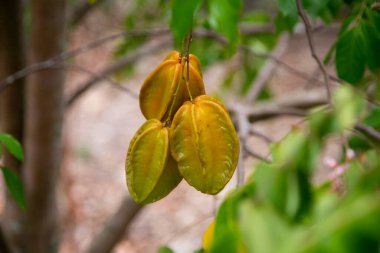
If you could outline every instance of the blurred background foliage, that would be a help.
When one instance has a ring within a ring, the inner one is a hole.
[[[257,164],[248,180],[245,184],[230,192],[218,210],[215,222],[211,224],[211,235],[207,231],[205,247],[196,252],[334,252],[380,252],[380,168],[379,141],[363,133],[347,134],[350,129],[360,128],[358,124],[380,131],[379,91],[380,55],[380,13],[377,1],[304,0],[301,5],[314,24],[330,25],[334,23],[340,25],[340,33],[325,58],[325,64],[334,61],[340,85],[334,91],[331,104],[314,110],[307,117],[307,126],[303,129],[294,129],[281,141],[271,145],[272,161]],[[170,27],[178,44],[190,30],[203,29],[218,33],[226,39],[227,44],[219,43],[215,37],[198,39],[191,45],[191,51],[199,56],[203,67],[228,59],[242,44],[256,54],[266,54],[272,51],[281,35],[286,32],[294,32],[301,20],[295,0],[273,1],[260,11],[252,3],[243,11],[240,1],[195,1],[186,6],[179,1],[173,0]],[[223,88],[244,96],[268,59],[243,54],[239,60],[237,66],[226,73]],[[337,175],[321,185],[313,185],[312,180],[328,137],[333,136],[348,136],[348,141],[342,146],[343,156],[335,169]],[[260,33],[244,34],[244,28],[257,25],[268,25],[268,29]],[[264,88],[259,99],[270,98],[270,93]],[[131,41],[123,41],[119,47],[125,47]],[[159,252],[173,252],[167,248],[161,248]],[[166,5],[159,11],[169,12]],[[193,24],[187,23],[189,17],[193,17]],[[233,83],[241,85],[237,90]]]
[[[257,163],[245,183],[229,193],[217,211],[216,217],[204,239],[204,247],[195,252],[235,253],[298,252],[368,252],[380,252],[380,74],[380,2],[373,0],[303,0],[301,5],[310,19],[312,30],[322,27],[339,26],[339,34],[323,59],[324,64],[334,64],[337,75],[327,77],[336,82],[330,103],[313,109],[305,118],[305,127],[293,129],[282,141],[270,144],[270,161]],[[113,52],[114,61],[120,59],[134,52],[151,39],[154,29],[162,29],[162,33],[173,34],[173,47],[181,51],[181,41],[192,30],[194,38],[190,51],[199,57],[203,69],[228,61],[232,58],[236,59],[222,75],[222,88],[214,95],[224,98],[228,93],[244,100],[267,63],[273,59],[269,57],[279,43],[280,38],[288,33],[306,32],[295,0],[260,1],[246,0],[138,0],[130,2],[123,16],[122,28],[125,32],[138,31],[148,31],[144,36],[121,36]],[[327,182],[317,185],[312,181],[321,162],[322,154],[328,139],[332,136],[343,138],[342,157]],[[1,166],[8,190],[22,209],[26,207],[21,180],[4,166]],[[0,133],[0,155],[3,146],[19,160],[23,159],[21,145],[9,135]],[[118,81],[128,78],[135,72],[135,65],[130,64],[115,72],[114,77]],[[267,100],[273,97],[269,88],[265,87],[260,90],[257,100]],[[88,0],[89,5],[98,4],[107,13],[109,6],[100,0]],[[30,13],[27,8],[24,20],[28,31]],[[157,250],[161,253],[174,252],[165,246]],[[74,6],[80,1],[70,0],[68,6]],[[83,157],[89,156],[84,150],[77,150]]]

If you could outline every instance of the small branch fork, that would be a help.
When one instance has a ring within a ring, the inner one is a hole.
[[[331,92],[329,80],[329,74],[328,74],[326,69],[322,62],[317,55],[315,51],[314,43],[312,33],[312,27],[308,18],[304,10],[303,11],[301,0],[296,0],[297,7],[298,13],[302,20],[305,26],[307,38],[311,53],[312,57],[314,58],[322,72],[324,77],[324,81],[326,88],[328,101],[330,105],[331,103]]]

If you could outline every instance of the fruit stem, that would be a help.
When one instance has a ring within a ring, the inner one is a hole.
[[[190,31],[187,38],[186,53],[186,64],[187,62],[186,68],[187,66],[186,80],[184,76],[183,77],[184,71],[182,71],[182,76],[183,80],[185,80],[186,85],[189,96],[191,102],[193,102],[193,98],[191,94],[189,86],[190,74],[190,67],[189,57],[190,45],[192,38],[192,30],[190,30]]]
[[[185,46],[185,40],[182,41],[181,48],[180,56],[181,60],[181,76],[178,81],[177,84],[175,92],[173,96],[173,100],[170,107],[168,115],[165,121],[165,126],[170,126],[171,122],[171,116],[172,112],[179,89],[181,85],[181,80],[185,81],[186,86],[189,96],[191,102],[193,102],[193,98],[190,91],[189,85],[190,75],[189,76],[190,68],[189,57],[190,45],[192,38],[192,30],[191,30],[188,35],[186,41],[186,52],[184,48]],[[187,68],[186,71],[186,77],[185,79],[184,73],[185,63]],[[182,56],[185,55],[185,57]]]
[[[180,56],[181,60],[181,76],[178,80],[176,87],[175,92],[173,95],[173,99],[170,107],[168,115],[165,121],[165,126],[167,126],[169,127],[171,123],[171,117],[175,102],[176,99],[181,85],[181,80],[183,76],[185,61],[185,57],[183,57],[184,47],[184,41],[183,39],[181,46]]]

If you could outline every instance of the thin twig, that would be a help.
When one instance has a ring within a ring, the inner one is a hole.
[[[187,225],[174,233],[167,239],[165,240],[165,244],[168,244],[176,238],[176,237],[181,236],[198,225],[202,224],[203,223],[209,219],[211,219],[214,217],[214,213],[211,213],[195,221],[188,225]]]
[[[149,54],[160,48],[161,48],[165,45],[171,40],[167,37],[158,42],[149,43],[146,45],[120,59],[116,62],[100,72],[97,76],[87,81],[82,85],[67,99],[65,104],[67,108],[71,107],[77,100],[81,96],[102,79],[100,78],[106,77],[123,68],[128,65],[133,63],[141,57],[147,54]]]
[[[298,13],[301,18],[302,19],[305,26],[307,38],[312,57],[314,58],[322,72],[324,77],[324,81],[326,88],[328,101],[330,104],[331,100],[331,93],[329,79],[329,74],[328,74],[326,69],[322,62],[317,55],[315,51],[314,43],[312,33],[312,27],[308,18],[302,7],[302,5],[301,0],[296,0],[297,7]]]
[[[186,49],[186,58],[187,68],[186,79],[185,81],[187,90],[189,95],[190,101],[193,101],[193,98],[189,87],[190,73],[190,60],[189,58],[190,46],[192,38],[192,31],[190,31],[188,35]]]
[[[325,88],[321,89],[318,89],[312,92],[308,91],[303,91],[295,92],[289,95],[285,95],[278,99],[265,102],[257,103],[254,107],[247,105],[240,105],[239,110],[244,112],[247,116],[250,123],[264,120],[275,117],[288,115],[292,116],[305,117],[307,114],[308,110],[317,106],[326,105],[327,101]],[[232,116],[237,117],[236,110],[236,105],[230,104],[229,103],[228,107]]]
[[[246,148],[245,150],[244,144],[247,140],[249,132],[249,125],[248,118],[246,112],[246,107],[244,106],[240,103],[235,103],[237,104],[233,104],[229,105],[229,108],[231,108],[236,116],[236,121],[239,135],[238,136],[240,144],[240,152],[239,159],[237,167],[237,186],[239,186],[243,184],[245,179],[245,173],[244,160],[245,154]]]
[[[276,63],[286,71],[295,75],[299,77],[304,80],[306,80],[310,79],[310,75],[293,67],[285,62],[270,54],[257,52],[250,47],[250,46],[242,44],[238,45],[238,47],[240,51],[246,52],[256,57],[260,58],[269,59],[275,62]],[[227,45],[228,43],[227,39],[217,33],[213,31],[202,29],[195,29],[197,30],[193,31],[193,36],[196,37],[209,38],[214,40],[218,42],[223,45]],[[313,78],[313,80],[317,83],[322,83],[317,78]]]
[[[103,80],[107,82],[113,86],[111,87],[114,87],[125,93],[129,94],[132,98],[137,99],[138,99],[139,95],[134,92],[127,87],[125,87],[118,83],[113,80],[107,76],[101,76],[96,73],[89,70],[81,66],[70,64],[60,64],[62,65],[57,65],[51,68],[63,68],[80,72],[87,74],[93,78],[99,80]]]
[[[1,226],[0,229],[0,252],[5,253],[10,253],[13,251],[11,251],[3,231]]]
[[[75,6],[74,7],[72,12],[68,19],[69,23],[75,26],[76,25],[95,7],[101,4],[107,0],[100,0],[94,1],[96,2],[86,0],[82,0]]]
[[[249,130],[249,133],[262,139],[266,142],[268,143],[272,143],[274,141],[271,138],[264,134],[254,129],[252,125]]]
[[[86,250],[85,249],[84,253],[107,253],[112,252],[112,250],[118,241],[124,236],[125,232],[135,217],[143,207],[138,205],[132,200],[130,196],[126,196],[123,200],[115,213],[107,219],[102,228],[96,234]]]
[[[377,131],[373,128],[369,126],[362,124],[359,124],[355,125],[355,130],[356,130],[372,138],[378,142],[380,143],[380,132]]]
[[[251,88],[248,92],[246,98],[246,100],[250,103],[254,103],[257,98],[264,87],[268,80],[272,75],[272,74],[275,70],[278,64],[278,62],[270,60],[268,60],[262,68],[261,70],[255,79],[253,84],[250,86]],[[276,46],[272,51],[271,56],[277,59],[281,59],[280,58],[284,53],[287,48],[289,40],[289,34],[285,33],[279,38]]]
[[[5,89],[8,85],[12,84],[16,80],[22,78],[33,73],[44,69],[48,69],[55,65],[64,61],[82,54],[92,49],[96,48],[114,40],[124,37],[152,37],[169,35],[171,31],[167,28],[153,28],[155,29],[139,30],[132,30],[116,33],[112,35],[95,40],[85,45],[78,48],[72,50],[66,51],[47,60],[30,65],[16,72],[2,80],[0,80],[0,92]],[[269,32],[271,31],[266,28],[264,29],[260,26],[255,26],[250,28],[242,29],[241,34],[247,36],[256,34],[261,33],[266,30]],[[206,38],[216,38],[213,36],[217,35],[215,32],[202,29],[198,29],[193,32],[196,36]],[[223,42],[227,44],[227,41]]]
[[[11,84],[16,80],[24,77],[38,71],[51,68],[55,65],[65,61],[66,60],[77,56],[97,47],[121,37],[130,36],[136,37],[159,36],[163,36],[169,34],[169,29],[151,29],[149,30],[137,30],[127,31],[108,36],[91,42],[84,46],[82,46],[76,49],[67,51],[53,57],[45,61],[39,62],[31,65],[14,73],[3,80],[0,81],[0,92],[6,88],[7,86]]]
[[[271,163],[271,160],[270,159],[263,156],[257,153],[250,149],[246,143],[245,144],[244,142],[243,147],[248,155],[249,155],[262,161],[269,163]]]

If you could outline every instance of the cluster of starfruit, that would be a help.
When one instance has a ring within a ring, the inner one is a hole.
[[[178,51],[172,51],[147,78],[142,85],[139,99],[141,112],[147,120],[138,130],[130,143],[126,159],[126,178],[129,191],[133,199],[138,203],[147,204],[163,198],[175,188],[183,178],[192,186],[205,194],[216,194],[222,190],[234,173],[239,158],[239,141],[234,127],[227,111],[223,104],[217,100],[205,94],[205,90],[198,58],[191,54],[183,57]]]

